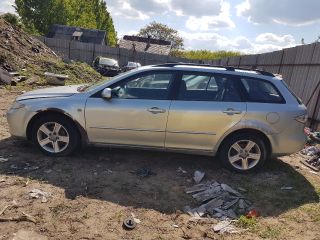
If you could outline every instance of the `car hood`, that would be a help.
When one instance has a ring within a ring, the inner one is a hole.
[[[80,93],[77,91],[78,87],[83,86],[81,85],[71,85],[69,86],[54,87],[48,88],[40,89],[27,92],[17,97],[16,101],[23,100],[39,98],[47,98],[64,97],[68,97],[74,95],[72,94]]]

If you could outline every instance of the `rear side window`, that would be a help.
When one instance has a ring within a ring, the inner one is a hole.
[[[283,98],[280,93],[273,84],[269,83],[269,82],[258,79],[248,78],[241,78],[241,81],[246,91],[248,97],[248,101],[251,102],[272,103],[285,103],[284,99]]]
[[[178,97],[178,100],[191,101],[206,101],[229,102],[240,102],[241,98],[238,91],[234,85],[233,79],[231,79],[231,76],[219,74],[215,74],[211,75],[198,73],[193,73],[191,74],[183,74],[181,79]]]
[[[281,81],[288,90],[293,96],[297,101],[300,105],[301,104],[303,103],[301,99],[294,93],[284,81]]]

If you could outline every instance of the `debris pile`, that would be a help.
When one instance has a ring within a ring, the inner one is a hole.
[[[190,215],[194,217],[201,217],[205,216],[212,217],[220,219],[236,219],[240,215],[245,215],[249,211],[253,209],[252,204],[249,200],[246,199],[243,195],[226,184],[221,183],[221,184],[215,181],[209,181],[203,184],[198,184],[190,188],[187,188],[185,192],[188,194],[192,194],[192,196],[195,200],[201,204],[199,207],[193,208],[189,206],[185,206],[185,211]]]
[[[302,164],[308,167],[317,172],[319,172],[320,170],[320,146],[316,144],[320,142],[320,132],[314,132],[309,128],[305,128],[304,131],[305,133],[308,137],[308,144],[312,145],[314,146],[306,146],[305,148],[300,151],[301,155],[306,159],[300,161]],[[312,171],[310,171],[313,173],[318,174]]]
[[[308,138],[308,143],[320,143],[320,132],[314,131],[316,132],[311,132],[313,131],[309,128],[305,128],[304,131]]]
[[[307,147],[302,150],[301,151],[302,154],[308,156],[318,156],[320,153],[320,148],[319,148],[315,146],[310,146],[308,147]]]
[[[48,71],[49,72],[68,75],[70,83],[89,82],[93,82],[101,80],[101,75],[85,63],[74,63],[76,62],[67,63],[63,62],[61,58],[57,56],[54,52],[38,39],[29,35],[23,31],[20,27],[12,25],[0,17],[0,84],[11,85],[16,85],[20,83],[27,86],[34,84],[39,85],[46,85],[44,73]]]
[[[319,170],[320,172],[320,156],[318,155],[316,156],[314,156],[308,159],[303,160],[300,162],[307,166],[313,170],[318,172]]]
[[[320,149],[319,145],[315,145],[313,146],[307,146],[302,150],[300,151],[301,155],[306,159],[302,160],[301,159],[301,163],[315,171],[320,171]],[[311,129],[307,128],[305,128],[305,132],[308,137],[308,143],[311,144],[319,143],[320,141],[320,132],[312,132]]]

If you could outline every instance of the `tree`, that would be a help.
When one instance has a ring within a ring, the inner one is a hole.
[[[52,24],[65,24],[66,20],[66,14],[63,0],[15,0],[15,8],[20,17],[22,22],[26,28],[32,33],[46,34]]]
[[[174,49],[182,49],[183,47],[183,39],[180,35],[179,37],[178,31],[164,24],[153,21],[148,25],[147,25],[139,31],[138,36],[144,37],[148,37],[149,36],[152,38],[169,41],[171,41],[173,50]]]
[[[107,31],[106,42],[107,44],[113,46],[117,43],[117,34],[114,27],[112,19],[107,9],[105,1],[101,0],[15,0],[16,10],[21,18],[22,22],[31,33],[47,34],[52,24],[58,24],[103,30]]]

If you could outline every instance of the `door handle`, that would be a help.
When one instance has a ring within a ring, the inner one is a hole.
[[[166,110],[161,108],[156,107],[152,107],[148,109],[147,110],[147,111],[153,113],[153,114],[164,113],[166,112]]]
[[[236,110],[232,108],[229,108],[226,110],[222,112],[228,115],[241,114],[242,112],[243,111]]]

